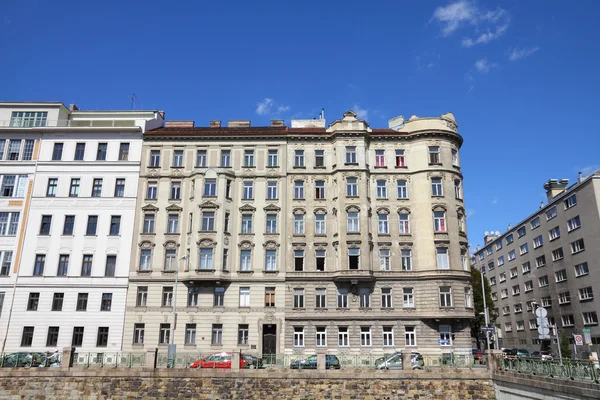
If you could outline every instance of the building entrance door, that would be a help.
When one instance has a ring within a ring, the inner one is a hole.
[[[264,324],[263,328],[262,349],[263,363],[275,364],[276,360],[276,354],[277,350],[276,345],[276,338],[277,324]]]

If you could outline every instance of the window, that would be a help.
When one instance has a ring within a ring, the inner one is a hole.
[[[505,274],[504,272],[499,274],[499,280],[501,284],[503,282],[506,281],[506,272]]]
[[[248,287],[242,287],[239,289],[240,303],[240,307],[249,307],[250,305],[250,288]]]
[[[304,181],[297,180],[295,181],[294,182],[294,199],[304,199]]]
[[[539,217],[535,217],[530,223],[530,227],[532,230],[535,229],[540,226],[540,221]]]
[[[181,182],[171,182],[170,199],[171,200],[180,200],[181,196]]]
[[[71,215],[66,215],[65,218],[63,229],[63,235],[73,235],[74,228],[75,216]]]
[[[305,167],[304,160],[304,150],[295,150],[294,153],[294,167],[298,167],[302,168]]]
[[[515,303],[514,306],[514,311],[515,313],[519,313],[522,312],[522,304],[520,303]]]
[[[429,149],[429,164],[439,164],[441,163],[440,158],[440,148],[437,146],[429,146],[428,151]]]
[[[294,288],[293,293],[293,307],[296,308],[304,308],[304,289],[300,288]]]
[[[348,308],[348,289],[344,288],[338,288],[337,301],[337,307],[340,308]]]
[[[356,248],[352,248],[348,249],[348,269],[353,270],[358,270],[359,268],[360,249]]]
[[[528,243],[525,243],[520,246],[520,255],[524,255],[524,254],[528,253]]]
[[[564,254],[562,248],[558,248],[552,251],[552,255],[553,261],[557,261],[562,259],[564,258]]]
[[[18,224],[20,216],[20,212],[14,212],[10,213],[6,212],[0,212],[0,236],[15,236],[17,232]],[[42,222],[44,221],[42,218]]]
[[[452,160],[452,164],[453,166],[457,167],[459,166],[458,159],[458,151],[454,149],[451,150]]]
[[[207,166],[207,151],[205,150],[197,150],[196,165],[198,167],[203,168]]]
[[[436,247],[437,259],[437,265],[438,269],[442,270],[446,270],[449,269],[449,265],[448,248],[443,247],[438,247],[437,249]]]
[[[120,231],[120,228],[121,216],[111,216],[109,235],[116,236],[114,235],[119,235]]]
[[[471,288],[466,287],[464,288],[465,302],[465,307],[468,308],[472,308],[472,303]]]
[[[384,308],[392,308],[393,306],[392,299],[393,301],[392,294],[392,288],[381,288],[381,307]],[[410,305],[408,305],[408,307],[413,307]]]
[[[213,305],[218,307],[222,307],[224,304],[224,298],[225,288],[221,287],[215,287],[213,295]],[[240,289],[240,304],[242,304],[242,292]],[[249,296],[248,298],[243,300],[246,301],[249,305]],[[245,288],[248,292],[249,295],[249,288]]]
[[[168,216],[167,233],[170,234],[175,234],[179,232],[178,226],[179,224],[179,215],[177,214],[169,214]],[[214,220],[213,218],[213,222],[214,224]]]
[[[361,342],[361,346],[366,347],[371,346],[371,329],[370,327],[366,327],[362,326],[361,329],[360,338]]]
[[[145,214],[144,216],[143,229],[143,233],[146,234],[150,234],[154,233],[155,221],[155,215],[153,214]]]
[[[388,214],[378,214],[378,233],[381,234],[389,234]]]
[[[91,276],[93,261],[93,255],[83,255],[82,263],[81,276]]]
[[[34,267],[33,276],[43,276],[44,269],[46,256],[44,255],[40,254],[36,255]]]
[[[62,158],[63,147],[63,143],[54,143],[52,156],[52,160],[55,161],[60,161]]]
[[[55,197],[57,192],[58,178],[49,178],[48,180],[46,196],[49,197]],[[2,190],[2,193],[4,193],[4,190]]]
[[[598,320],[597,313],[594,311],[591,312],[584,312],[582,313],[584,326],[585,325],[596,325],[598,324]]]
[[[575,216],[574,218],[568,220],[567,222],[568,232],[570,232],[580,227],[581,227],[580,217],[579,216]]]
[[[564,200],[565,210],[570,208],[576,205],[577,203],[577,201],[576,194],[573,194]]]
[[[567,292],[558,293],[558,302],[560,305],[565,304],[567,304],[571,302],[570,297],[570,293],[569,291],[565,291]]]
[[[552,301],[550,296],[546,296],[541,298],[542,303],[542,307],[551,307],[552,305]]]
[[[60,255],[59,257],[59,261],[57,273],[57,276],[67,276],[68,271],[69,259],[69,255]]]
[[[326,216],[323,214],[316,214],[315,217],[315,235],[325,235],[326,233]]]
[[[39,303],[40,295],[40,293],[29,293],[28,301],[27,306],[27,311],[37,311]]]
[[[583,262],[585,263],[578,264],[574,266],[575,272],[576,277],[584,276],[589,274],[589,270],[587,262]]]
[[[341,347],[347,347],[349,344],[349,340],[348,327],[338,327],[338,346]]]
[[[213,249],[211,248],[202,248],[200,249],[199,250],[199,269],[204,270],[210,270],[214,269],[213,266]]]
[[[198,299],[201,288],[197,287],[190,287],[188,290],[187,306],[190,307],[196,307],[200,304],[199,303]]]
[[[146,307],[148,295],[148,287],[146,286],[138,286],[137,290],[136,299],[136,306],[139,307]]]
[[[38,112],[16,112],[12,112],[10,124],[11,127],[41,127],[46,126],[47,118],[47,112],[38,111]]]
[[[227,168],[231,166],[231,150],[221,150],[221,167]]]
[[[315,166],[316,168],[320,168],[324,167],[324,150],[315,150]]]
[[[2,185],[0,189],[0,190],[2,197],[13,197],[15,190],[14,192],[16,176],[14,175],[4,175],[2,181]]]
[[[316,250],[315,253],[315,257],[316,271],[325,271],[326,255],[326,251],[324,250]]]
[[[538,281],[539,287],[547,287],[548,285],[549,284],[547,275],[546,275],[539,278],[538,277]]]
[[[490,286],[492,286],[496,285],[496,277],[491,277],[489,278]]]
[[[239,324],[238,327],[238,345],[248,345],[249,343],[249,325],[247,324]]]
[[[399,233],[402,234],[410,234],[409,214],[405,213],[401,213],[400,215],[399,213]]]
[[[253,199],[253,182],[249,181],[244,181],[243,184],[243,199],[245,200],[249,200]]]
[[[443,191],[442,178],[431,178],[431,182],[432,196],[443,196]]]
[[[304,270],[304,250],[294,250],[293,257],[294,255],[294,270],[300,272]]]
[[[80,179],[78,178],[74,178],[72,179],[71,180],[69,193],[69,197],[78,197],[79,193],[80,185]]]
[[[277,251],[275,250],[266,250],[265,255],[265,270],[268,271],[276,271],[277,269]]]
[[[160,167],[160,150],[151,150],[150,155],[150,167],[152,168],[156,168]]]
[[[267,164],[268,167],[278,167],[278,150],[276,149],[269,149],[268,151]]]
[[[507,245],[511,244],[514,240],[513,234],[508,234],[510,235],[507,235],[505,240]],[[497,241],[497,250],[502,248],[502,244],[500,240],[498,243]]]
[[[84,327],[74,327],[73,331],[72,342],[72,346],[74,347],[78,347],[82,346],[83,340],[84,331]]]
[[[171,330],[170,323],[161,323],[159,326],[159,338],[158,343],[161,344],[169,344],[170,342],[170,334]]]
[[[18,160],[21,148],[21,143],[22,143],[21,139],[12,139],[9,141],[8,152],[8,160]]]
[[[53,299],[51,309],[53,311],[62,311],[64,298],[64,293],[54,293],[53,295]]]
[[[391,266],[390,255],[391,251],[388,249],[380,249],[379,251],[380,269],[383,271],[389,271],[391,270]]]
[[[359,212],[349,211],[347,212],[347,216],[348,232],[351,233],[358,233],[359,231]]]
[[[520,289],[519,285],[516,285],[512,287],[512,294],[513,296],[521,294],[520,293]]]
[[[11,267],[11,264],[13,252],[11,251],[2,251],[4,252],[0,252],[0,259],[2,259],[1,265],[0,268],[0,276],[9,276]],[[0,311],[1,313],[1,309],[2,303],[0,300]]]
[[[593,295],[593,290],[591,286],[590,287],[586,287],[579,289],[579,297],[580,301],[583,301],[592,300],[594,296]]]
[[[454,180],[454,184],[455,196],[456,199],[462,199],[462,195],[461,184],[460,180]]]
[[[536,320],[535,319],[531,319],[530,321],[529,319],[529,326],[530,330],[533,330],[538,329],[538,325]]]
[[[304,347],[304,327],[294,327],[293,343],[294,347]]]
[[[376,197],[382,199],[388,198],[387,197],[387,190],[386,181],[384,180],[377,180],[376,183]]]
[[[96,160],[102,161],[106,160],[107,148],[107,143],[98,143],[97,151]]]
[[[415,326],[405,326],[405,346],[416,346],[416,330]]]
[[[359,304],[360,308],[370,308],[370,304],[371,292],[369,288],[360,288],[359,291]]]
[[[557,216],[557,212],[556,207],[553,207],[546,211],[546,214],[547,220],[550,220],[556,217]]]
[[[440,341],[440,345],[443,346],[450,346],[452,341],[451,327],[448,325],[440,325],[439,327]]]
[[[402,271],[411,271],[412,269],[412,251],[409,249],[402,249],[401,252],[401,267]]]
[[[354,146],[346,146],[345,151],[346,160],[346,164],[356,164],[357,162],[357,158],[356,147]]]
[[[183,161],[184,151],[182,150],[174,150],[173,154],[173,158],[172,167],[175,168],[179,168],[183,167]]]
[[[536,258],[536,268],[540,268],[545,266],[546,264],[545,254]]]
[[[155,181],[149,181],[147,186],[146,199],[151,200],[156,200],[157,196],[157,189],[158,183]]]
[[[571,248],[572,254],[575,254],[585,250],[584,240],[582,239],[578,239],[570,244]]]
[[[533,243],[534,249],[537,248],[541,247],[543,244],[543,239],[541,235],[539,235],[533,239]]]
[[[97,216],[88,216],[88,219],[86,229],[86,235],[90,236],[95,235],[96,235],[98,218]]]
[[[497,260],[498,266],[500,266],[504,265],[504,256],[499,256]]]
[[[561,319],[563,327],[569,326],[573,326],[574,324],[574,318],[572,314],[568,315],[565,315],[561,316]]]
[[[530,281],[526,281],[524,284],[524,289],[526,293],[533,290],[533,283],[530,279]]]
[[[267,214],[266,219],[266,233],[269,234],[276,234],[277,232],[277,215],[275,214]]]
[[[267,199],[270,200],[276,200],[278,197],[278,185],[277,181],[268,181],[267,186]]]
[[[101,306],[100,311],[111,311],[112,301],[112,293],[103,293],[102,295]]]
[[[134,331],[133,344],[137,344],[140,345],[144,343],[144,338],[145,324],[141,323],[138,323],[134,324]],[[186,344],[188,344],[187,341]],[[187,339],[187,334],[186,337]]]
[[[396,151],[395,149],[395,167],[406,167],[405,158],[405,150],[401,149],[397,149]]]
[[[443,211],[434,211],[433,215],[434,217],[434,231],[437,232],[446,232],[446,227],[445,212]]]
[[[385,150],[377,149],[379,150],[375,150],[375,166],[378,167],[385,167]]]
[[[125,189],[125,179],[123,178],[117,178],[115,184],[115,188],[114,197],[124,197]]]
[[[358,195],[358,185],[357,178],[352,177],[348,177],[347,179],[346,177],[346,196],[349,197],[357,197]]]
[[[86,311],[87,309],[88,297],[88,293],[78,293],[77,301],[76,306],[76,311]]]
[[[407,308],[411,308],[415,307],[414,296],[414,289],[412,288],[405,288],[407,287],[403,288],[403,307]],[[446,301],[447,299],[443,300]]]
[[[34,331],[34,327],[26,326],[23,329],[21,344],[21,347],[31,347],[32,345]]]
[[[566,270],[564,269],[555,272],[555,280],[557,283],[562,282],[567,280],[567,277]]]
[[[103,182],[103,178],[94,178],[93,181],[93,185],[92,190],[91,197],[101,197],[102,188]],[[124,197],[124,191],[125,179],[117,179],[115,187],[115,197]]]
[[[215,212],[209,211],[203,211],[202,214],[202,223],[201,230],[204,231],[214,231],[215,229]],[[250,220],[250,225],[251,223],[251,219]],[[251,218],[251,215],[249,215],[250,217]],[[175,217],[177,216],[176,214]]]
[[[316,346],[319,347],[323,347],[327,346],[326,333],[326,327],[316,327]]]
[[[549,240],[552,241],[560,237],[560,230],[558,226],[553,228],[549,231]]]
[[[440,300],[440,307],[452,307],[452,300],[451,287],[447,286],[442,286],[439,288]]]
[[[252,219],[252,214],[242,214],[242,218],[241,233],[244,234],[249,234],[253,232]]]
[[[226,191],[225,196],[227,199],[231,199],[232,197],[231,195],[232,181],[228,179],[227,181],[226,179]]]
[[[511,261],[515,259],[516,258],[516,254],[514,250],[511,250],[508,254],[508,261]]]
[[[265,290],[265,307],[275,307],[275,287],[266,287]]]
[[[127,161],[129,156],[129,150],[130,144],[128,143],[120,143],[118,160],[121,161]]]
[[[254,150],[250,149],[248,149],[244,151],[244,167],[254,167]]]
[[[113,277],[115,276],[116,262],[116,256],[114,255],[109,255],[106,257],[105,276],[108,277]]]
[[[407,181],[405,180],[398,180],[397,183],[397,193],[398,199],[408,199],[407,185]]]

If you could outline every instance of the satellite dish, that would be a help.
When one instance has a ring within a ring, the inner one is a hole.
[[[484,235],[488,236],[486,235],[489,235],[489,233],[490,232],[486,231],[485,230]]]
[[[499,233],[501,232],[497,231],[494,233],[498,236],[501,234]]]

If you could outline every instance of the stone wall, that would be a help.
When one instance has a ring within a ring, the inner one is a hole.
[[[488,371],[459,370],[453,371],[408,371],[404,372],[352,370],[324,371],[255,370],[251,371],[211,370],[160,370],[115,368],[111,369],[74,369],[69,370],[32,368],[28,369],[0,369],[0,399],[7,399],[126,399],[160,399],[179,398],[220,400],[229,399],[355,399],[359,400],[378,399],[384,400],[403,399],[485,400],[495,398],[493,386]]]

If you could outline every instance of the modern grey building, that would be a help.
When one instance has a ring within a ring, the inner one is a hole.
[[[584,355],[589,349],[589,344],[595,345],[600,344],[600,328],[598,324],[598,313],[600,309],[600,298],[593,296],[600,286],[600,207],[600,170],[585,178],[580,176],[576,184],[567,188],[568,180],[550,180],[544,186],[547,193],[548,202],[530,215],[501,235],[486,235],[484,247],[476,251],[472,260],[475,265],[489,279],[497,317],[495,323],[497,327],[500,347],[525,348],[531,351],[539,350],[542,342],[539,336],[536,316],[533,311],[538,306],[544,307],[548,312],[549,325],[558,329],[559,336],[564,331],[572,344],[576,335],[584,335],[584,344],[575,347],[579,355]],[[557,351],[556,331],[551,329],[553,353]]]

